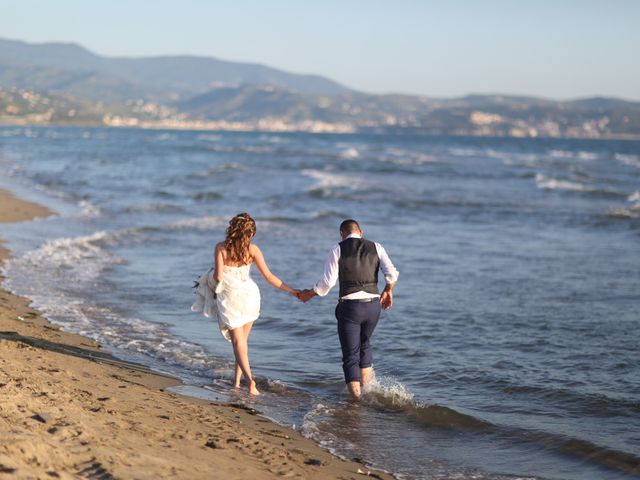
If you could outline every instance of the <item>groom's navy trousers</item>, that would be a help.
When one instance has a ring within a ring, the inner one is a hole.
[[[338,333],[341,345],[344,376],[347,383],[361,380],[360,369],[372,366],[373,362],[370,339],[380,317],[381,309],[379,298],[375,298],[370,302],[352,301],[339,301],[335,313],[337,320]]]

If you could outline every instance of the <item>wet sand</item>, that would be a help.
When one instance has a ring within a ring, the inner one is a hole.
[[[60,331],[57,326],[48,322],[22,298],[0,289],[0,456],[0,476],[8,478],[74,478],[109,479],[114,478],[263,479],[288,477],[310,479],[359,479],[369,475],[374,478],[391,479],[390,475],[372,471],[354,461],[344,461],[330,454],[292,430],[260,417],[253,409],[240,405],[209,402],[164,391],[168,387],[180,384],[176,379],[151,372],[141,366],[118,360],[93,341],[80,336]],[[19,199],[0,189],[0,223],[27,221],[52,214],[45,207]],[[0,263],[11,254],[0,245]]]

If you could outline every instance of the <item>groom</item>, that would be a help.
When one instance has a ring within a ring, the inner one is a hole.
[[[333,247],[325,264],[324,274],[312,289],[302,290],[297,297],[305,303],[315,296],[325,296],[339,280],[340,291],[338,304],[335,313],[338,323],[338,333],[342,351],[343,371],[350,394],[357,399],[361,394],[361,387],[370,381],[372,374],[372,349],[370,339],[379,319],[381,308],[390,309],[393,302],[392,292],[399,275],[385,250],[380,244],[362,238],[363,233],[356,220],[350,219],[342,222],[340,226],[340,236],[342,241]],[[381,268],[386,284],[381,296],[378,289],[378,273]]]

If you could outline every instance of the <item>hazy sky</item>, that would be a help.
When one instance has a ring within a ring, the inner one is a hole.
[[[503,93],[565,98],[604,95],[640,100],[640,0],[413,0],[226,0],[103,0],[0,0],[0,37],[35,42],[54,41],[77,42],[99,54],[113,56],[142,56],[172,54],[190,54],[261,63],[294,72],[322,74],[356,89],[378,93],[398,92],[442,96],[456,96],[472,93]]]

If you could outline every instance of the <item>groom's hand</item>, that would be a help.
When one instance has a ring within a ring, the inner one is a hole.
[[[317,295],[314,290],[310,289],[306,289],[302,291],[297,295],[300,300],[305,303],[309,301],[312,298]]]
[[[383,309],[387,310],[391,309],[393,302],[393,296],[392,291],[388,291],[384,290],[380,298],[380,302]]]

